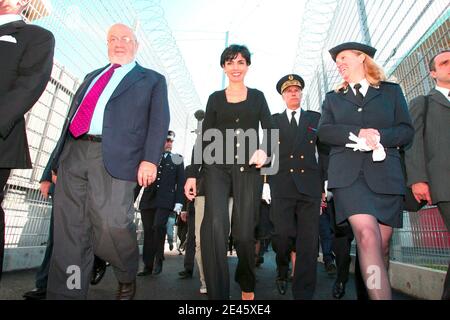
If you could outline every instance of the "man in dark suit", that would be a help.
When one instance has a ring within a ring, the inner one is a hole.
[[[415,135],[412,145],[405,153],[405,161],[407,172],[407,183],[411,186],[414,196],[418,202],[425,200],[430,204],[437,205],[447,228],[450,232],[450,181],[448,175],[450,171],[450,147],[450,132],[449,128],[450,116],[450,50],[446,50],[439,53],[431,59],[429,66],[431,76],[436,82],[436,87],[430,91],[427,97],[420,96],[412,100],[410,104],[410,110],[415,130]],[[442,299],[450,301],[450,265],[446,277]]]
[[[167,136],[163,154],[159,165],[156,183],[146,188],[143,193],[140,203],[141,216],[144,229],[144,241],[143,252],[144,270],[137,275],[142,276],[153,274],[158,274],[162,272],[162,263],[164,255],[164,246],[166,231],[166,225],[170,214],[174,211],[180,214],[184,201],[183,188],[185,180],[183,159],[180,155],[171,153],[173,143],[175,135],[173,131],[169,131]]]
[[[58,167],[58,182],[55,189],[54,210],[54,246],[47,291],[47,299],[86,299],[95,254],[112,265],[119,284],[116,298],[120,300],[133,299],[136,289],[135,282],[139,256],[134,218],[134,189],[137,183],[145,188],[154,182],[169,123],[169,112],[166,81],[162,75],[152,70],[141,67],[135,60],[138,44],[133,32],[127,25],[115,24],[108,31],[107,40],[110,65],[88,74],[75,95],[53,159],[53,167]]]
[[[295,248],[296,252],[296,261],[292,286],[293,298],[298,299],[312,299],[315,290],[319,232],[320,203],[323,192],[324,172],[323,168],[326,162],[327,148],[318,143],[316,132],[320,114],[316,112],[302,110],[300,105],[304,86],[304,81],[300,76],[293,74],[281,78],[277,85],[277,91],[282,95],[287,107],[285,112],[273,115],[275,125],[279,130],[279,170],[277,174],[270,177],[270,182],[272,197],[271,219],[274,227],[272,242],[276,255],[278,269],[277,286],[280,294],[285,294],[287,286],[289,259],[290,252]],[[316,155],[316,145],[318,152],[318,159]]]
[[[4,212],[1,206],[4,196],[4,190],[12,168],[25,169],[31,168],[31,162],[26,135],[24,114],[30,110],[42,94],[50,78],[53,63],[54,43],[54,38],[51,32],[37,26],[26,24],[22,19],[20,14],[28,4],[29,0],[6,0],[0,2],[0,69],[1,73],[0,82],[0,279],[1,279],[4,251],[4,239],[5,225]]]

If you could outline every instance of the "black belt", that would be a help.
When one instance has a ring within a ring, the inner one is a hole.
[[[85,140],[93,142],[102,142],[102,136],[100,135],[93,135],[85,134],[78,138],[81,140]]]

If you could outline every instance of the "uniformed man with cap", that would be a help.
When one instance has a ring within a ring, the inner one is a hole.
[[[272,198],[271,218],[275,230],[272,238],[278,269],[277,288],[281,295],[286,293],[289,263],[289,255],[292,250],[296,250],[296,261],[292,289],[294,299],[312,299],[315,290],[319,231],[319,222],[321,197],[324,190],[323,186],[327,153],[327,148],[320,144],[316,134],[320,113],[301,109],[302,92],[305,85],[304,81],[299,75],[291,74],[279,79],[276,88],[281,95],[287,107],[284,112],[273,115],[274,124],[279,130],[279,160],[279,172],[269,178]],[[318,149],[318,158],[315,154]]]
[[[175,133],[169,129],[164,148],[164,152],[159,163],[157,177],[155,182],[144,190],[139,206],[144,230],[144,236],[143,255],[144,267],[143,271],[139,272],[137,276],[143,276],[161,273],[164,253],[164,246],[166,231],[166,226],[169,216],[173,211],[180,213],[184,200],[183,187],[185,182],[184,167],[183,160],[181,155],[171,153],[173,141],[175,137]]]

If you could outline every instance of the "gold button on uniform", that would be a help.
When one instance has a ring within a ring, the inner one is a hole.
[[[240,119],[238,118],[235,120],[237,124],[238,122],[239,124]]]
[[[304,156],[302,155],[299,157],[302,159],[304,159]]]
[[[240,143],[237,143],[236,146],[237,147],[239,148],[240,147]]]
[[[289,157],[292,159],[295,157],[292,155]]]
[[[239,135],[240,134],[240,130],[236,130],[236,135]]]
[[[313,144],[313,140],[310,140],[310,144]]]
[[[302,169],[301,172],[302,173],[304,173],[306,171]]]
[[[235,159],[239,159],[239,156],[237,155],[236,154]]]
[[[290,169],[290,172],[293,173],[294,171],[294,169]]]
[[[240,171],[243,172],[245,170],[244,167],[240,167]]]
[[[358,112],[362,112],[363,109],[362,108],[358,108],[357,111]]]
[[[278,144],[281,144],[280,140],[279,142],[278,140]]]

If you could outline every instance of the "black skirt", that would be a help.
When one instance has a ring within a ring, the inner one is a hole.
[[[380,223],[396,228],[402,228],[403,224],[403,195],[382,194],[373,192],[368,185],[362,171],[359,176],[353,184],[347,187],[333,189],[334,200],[336,216],[336,225],[344,224],[348,218],[355,214],[369,214],[375,217]]]

